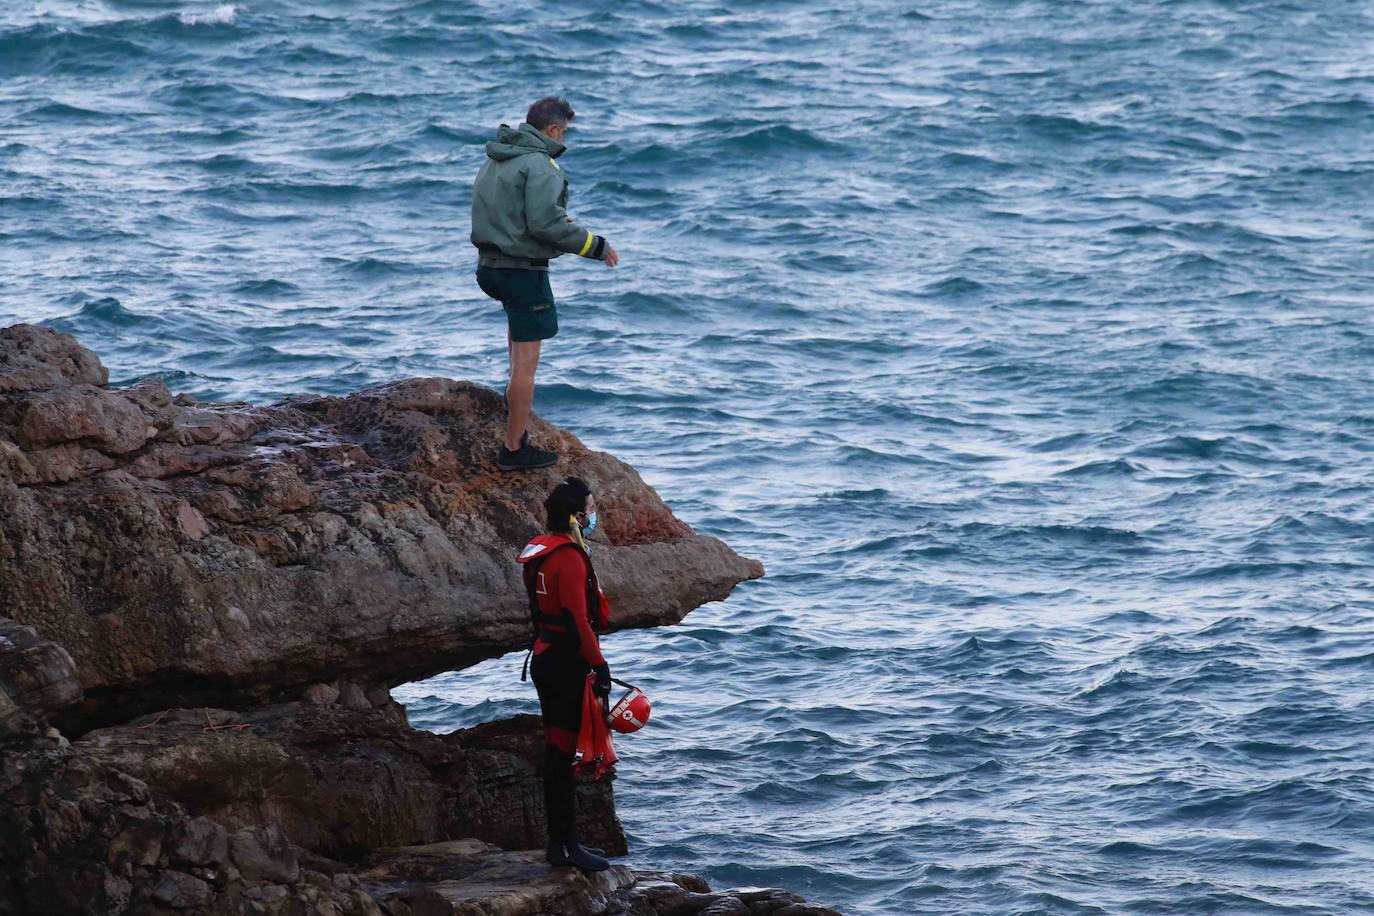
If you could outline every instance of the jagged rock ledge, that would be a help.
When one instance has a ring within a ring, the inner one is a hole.
[[[98,358],[65,333],[21,325],[0,332],[0,914],[326,914],[825,913],[782,890],[709,891],[699,879],[616,867],[597,877],[545,866],[536,852],[543,838],[538,720],[525,716],[443,736],[412,729],[389,687],[519,649],[528,637],[513,551],[539,528],[541,497],[558,477],[575,472],[593,484],[606,521],[598,537],[598,567],[622,628],[670,624],[763,569],[679,521],[631,468],[536,418],[532,433],[565,456],[554,470],[501,476],[489,461],[504,415],[499,395],[468,383],[416,378],[340,397],[305,397],[266,407],[175,399],[157,378],[114,390]],[[608,779],[579,786],[590,841],[617,853],[625,848]]]

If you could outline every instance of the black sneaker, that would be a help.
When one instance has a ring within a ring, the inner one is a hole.
[[[526,441],[519,449],[513,452],[502,445],[499,450],[497,458],[497,465],[500,470],[505,471],[531,470],[551,466],[557,462],[558,458],[556,453],[536,448]]]

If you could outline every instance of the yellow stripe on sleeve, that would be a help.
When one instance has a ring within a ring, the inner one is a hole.
[[[594,240],[594,234],[590,231],[588,231],[586,240],[578,256],[586,256],[593,244]]]

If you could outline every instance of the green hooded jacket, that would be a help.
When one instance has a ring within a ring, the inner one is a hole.
[[[607,241],[571,221],[566,212],[568,183],[555,160],[566,147],[525,122],[517,130],[503,124],[497,129],[496,140],[486,143],[487,159],[479,171],[473,188],[471,241],[482,255],[478,262],[500,267],[546,268],[546,264],[536,263],[568,253],[599,260],[605,255]]]

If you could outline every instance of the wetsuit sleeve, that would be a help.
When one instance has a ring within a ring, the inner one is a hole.
[[[599,646],[599,639],[591,627],[586,600],[586,565],[581,555],[571,548],[566,548],[553,556],[545,563],[556,564],[554,571],[558,603],[569,611],[578,636],[579,653],[590,666],[603,665],[605,661]]]
[[[525,212],[527,228],[530,234],[564,252],[598,260],[604,258],[607,245],[605,239],[571,221],[560,201],[563,195],[565,178],[551,159],[533,164],[529,167],[525,185]]]

